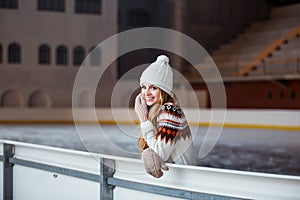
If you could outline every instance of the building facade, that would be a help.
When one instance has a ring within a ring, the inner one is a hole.
[[[88,54],[94,49],[97,54],[90,63],[94,66],[91,71],[103,67],[101,61],[102,49],[95,49],[100,42],[117,33],[117,0],[28,0],[24,1],[18,0],[0,0],[0,93],[1,107],[68,107],[72,105],[72,90],[77,71]],[[110,82],[105,86],[109,91],[116,79],[115,65],[109,67],[107,78]],[[89,89],[87,88],[80,93],[82,101],[81,106],[89,106],[91,97]],[[105,98],[100,98],[100,96],[108,96],[103,94],[96,96],[95,104],[100,106],[109,104]],[[116,54],[116,49],[109,49],[110,54]]]

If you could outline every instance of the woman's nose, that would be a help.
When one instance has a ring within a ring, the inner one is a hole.
[[[150,94],[150,90],[147,88],[145,91],[145,95],[149,95]]]

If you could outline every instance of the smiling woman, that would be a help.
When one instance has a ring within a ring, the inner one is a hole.
[[[169,64],[169,60],[167,56],[162,55],[143,72],[140,79],[141,93],[136,97],[135,106],[135,110],[140,120],[141,134],[139,141],[139,146],[147,173],[157,178],[161,177],[163,174],[161,169],[168,170],[164,163],[167,162],[190,165],[196,165],[196,164],[192,142],[192,135],[184,114],[177,102],[172,90],[173,86],[173,74],[172,69]]]
[[[142,86],[142,97],[145,99],[147,106],[151,106],[157,102],[159,101],[161,95],[161,91],[160,88],[156,87],[155,85],[144,83]]]

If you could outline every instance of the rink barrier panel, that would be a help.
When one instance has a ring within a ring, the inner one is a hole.
[[[63,149],[45,146],[2,140],[0,143],[2,152],[0,158],[3,163],[0,167],[2,174],[1,182],[3,190],[1,191],[3,199],[7,200],[18,199],[21,197],[25,200],[46,199],[99,199],[103,200],[120,199],[125,196],[129,199],[143,198],[143,200],[158,199],[214,199],[218,200],[229,199],[298,199],[300,193],[299,189],[300,185],[300,177],[228,170],[199,167],[168,164],[170,170],[160,179],[153,178],[145,173],[141,161],[134,159]]]
[[[208,198],[213,199],[227,200],[232,199],[232,200],[237,199],[232,197],[228,197],[210,194],[203,194],[196,192],[165,187],[152,185],[143,183],[139,183],[125,180],[117,178],[113,178],[114,169],[103,163],[108,162],[113,162],[113,160],[106,159],[104,158],[100,158],[99,167],[100,165],[100,175],[94,174],[52,165],[16,158],[15,159],[14,155],[15,148],[19,148],[17,144],[2,143],[3,145],[3,155],[0,156],[0,160],[3,161],[3,199],[8,200],[13,200],[13,179],[13,167],[16,165],[54,173],[53,177],[57,174],[64,175],[95,182],[99,183],[99,194],[100,200],[113,200],[113,190],[116,186],[134,190],[142,191],[143,192],[160,194],[160,195],[173,197],[187,199],[204,199]],[[32,190],[27,192],[33,192]]]

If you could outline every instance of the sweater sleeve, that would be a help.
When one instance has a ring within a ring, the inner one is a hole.
[[[190,138],[191,136],[190,130],[187,123],[186,119],[181,109],[175,105],[168,103],[170,104],[165,104],[161,107],[157,116],[156,127],[149,121],[144,122],[141,124],[142,134],[148,145],[151,148],[165,161],[168,160],[178,141],[182,139]]]

